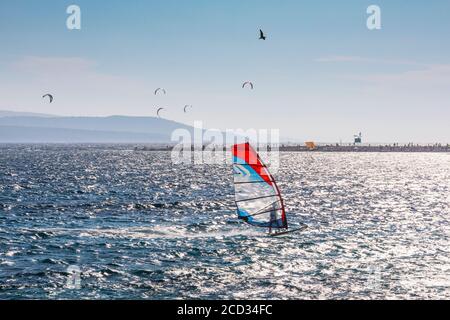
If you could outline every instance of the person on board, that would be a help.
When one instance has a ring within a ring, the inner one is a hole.
[[[275,209],[270,212],[270,217],[269,234],[273,233],[272,232],[272,227],[277,220],[276,213],[277,212],[275,208],[273,208]]]

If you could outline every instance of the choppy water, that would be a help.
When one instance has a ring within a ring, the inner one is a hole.
[[[142,298],[146,299],[199,298],[347,299],[358,298],[450,298],[450,154],[306,153],[281,153],[281,171],[276,175],[288,208],[290,221],[309,224],[308,231],[281,238],[269,238],[260,231],[236,221],[234,214],[231,168],[227,166],[172,166],[169,153],[143,153],[103,148],[2,146],[0,150],[0,298],[48,298],[55,299],[78,298]],[[79,269],[71,278],[68,268]]]

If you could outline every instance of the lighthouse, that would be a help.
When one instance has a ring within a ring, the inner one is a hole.
[[[362,134],[361,131],[358,135],[354,135],[354,142],[355,146],[357,144],[361,144],[362,142]]]

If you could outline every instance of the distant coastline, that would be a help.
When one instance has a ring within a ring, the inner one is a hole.
[[[294,145],[281,144],[277,150],[281,152],[405,152],[409,153],[428,152],[450,152],[450,144],[436,144],[430,145],[408,144],[402,145],[398,144],[358,145],[349,145],[335,144],[319,145],[312,149],[300,144]],[[174,146],[169,145],[165,146],[145,146],[135,147],[133,151],[171,151]]]
[[[75,148],[81,150],[89,150],[93,149],[106,150],[121,150],[135,152],[171,152],[175,145],[172,143],[153,143],[113,142],[104,143],[94,142],[76,142],[72,143],[62,142],[52,143],[6,142],[0,142],[0,149],[25,149],[31,151],[46,151],[66,149],[71,149]],[[282,144],[276,149],[280,152],[303,152],[307,153],[324,152],[332,153],[347,152],[362,153],[366,152],[391,153],[450,153],[450,144],[420,145],[399,145],[395,144],[377,145],[333,145],[329,144],[319,145],[316,148],[312,149],[300,144],[296,145],[290,144]],[[226,147],[221,149],[226,152]],[[218,146],[215,150],[221,150]],[[193,146],[191,151],[195,151]],[[267,150],[272,151],[269,147]]]

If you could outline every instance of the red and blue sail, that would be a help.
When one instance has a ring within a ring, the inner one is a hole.
[[[269,228],[288,228],[284,205],[279,189],[273,177],[254,149],[247,143],[243,143],[232,146],[233,164],[235,195],[238,217],[250,224],[255,226]]]

